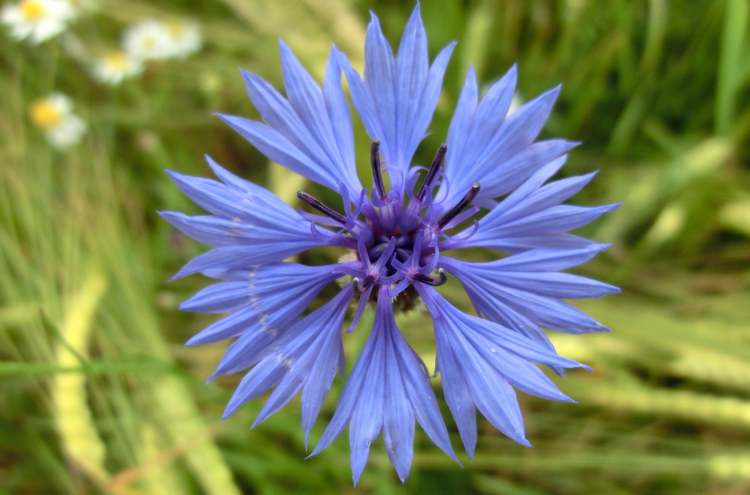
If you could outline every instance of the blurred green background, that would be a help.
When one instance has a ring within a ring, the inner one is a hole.
[[[477,457],[459,467],[418,434],[413,472],[405,486],[398,481],[378,441],[358,489],[351,488],[346,434],[319,457],[306,460],[297,401],[253,431],[248,428],[261,403],[257,400],[228,421],[218,419],[238,377],[204,383],[226,344],[186,349],[180,344],[211,319],[177,312],[177,303],[206,283],[197,277],[171,284],[166,278],[202,247],[179,236],[154,214],[157,209],[196,211],[168,180],[164,168],[206,176],[201,154],[207,152],[238,173],[291,198],[302,184],[265,159],[211,115],[214,110],[253,116],[237,67],[247,68],[280,84],[276,37],[284,37],[314,74],[321,75],[331,40],[360,63],[368,8],[376,9],[391,40],[397,40],[412,3],[323,0],[96,1],[59,36],[38,46],[0,35],[0,388],[0,493],[216,494],[259,493],[476,493],[518,495],[601,493],[750,494],[750,138],[748,4],[745,0],[541,1],[422,0],[432,55],[449,40],[459,40],[431,132],[416,158],[426,163],[445,133],[467,65],[474,64],[482,81],[493,81],[516,60],[520,65],[520,96],[525,100],[562,81],[563,94],[543,135],[584,141],[572,154],[564,174],[601,170],[593,185],[576,199],[581,204],[622,200],[623,207],[584,232],[614,247],[581,271],[624,287],[623,295],[576,304],[613,328],[612,334],[553,338],[561,353],[592,365],[593,373],[571,372],[559,385],[580,404],[556,404],[523,397],[531,449],[520,448],[481,420]],[[148,62],[141,74],[112,87],[93,80],[87,62],[90,53],[117,46],[123,29],[144,19],[183,19],[196,20],[204,38],[202,49],[186,58]],[[67,94],[88,128],[80,143],[61,150],[51,147],[28,113],[36,100],[55,90]],[[402,330],[431,367],[434,357],[429,320],[414,311],[399,318]],[[342,381],[338,379],[315,432],[331,415]],[[366,332],[360,331],[346,338],[350,364]],[[358,158],[366,165],[368,139],[357,127]],[[465,307],[459,286],[449,284],[445,292]]]

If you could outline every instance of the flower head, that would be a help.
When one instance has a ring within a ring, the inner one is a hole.
[[[183,58],[199,50],[202,43],[201,33],[197,23],[186,20],[173,20],[165,22],[153,19],[148,19],[133,25],[126,30],[123,39],[124,50],[133,57],[140,60],[160,60],[172,58]]]
[[[164,27],[166,31],[166,36],[168,43],[166,50],[168,57],[183,58],[194,53],[200,49],[202,44],[202,38],[200,29],[197,23],[187,20],[171,20],[164,23]]]
[[[11,36],[19,40],[29,39],[32,43],[37,44],[45,41],[61,33],[66,27],[69,21],[74,17],[75,11],[67,0],[22,0],[18,3],[6,5],[0,14],[1,21],[8,26]]]
[[[342,330],[348,305],[355,307],[348,328],[352,331],[368,304],[375,306],[375,323],[346,383],[334,415],[312,454],[322,451],[348,424],[354,483],[366,464],[371,443],[382,434],[388,454],[401,480],[406,478],[411,463],[415,422],[448,456],[455,457],[426,369],[395,323],[394,312],[422,298],[434,321],[437,361],[444,395],[469,455],[475,453],[477,408],[500,431],[521,444],[528,445],[515,390],[551,400],[570,401],[540,369],[539,364],[559,372],[584,366],[556,354],[543,329],[574,333],[600,331],[606,328],[562,300],[616,292],[616,287],[562,272],[591,258],[606,247],[569,233],[614,208],[563,205],[592,178],[592,174],[551,181],[575,143],[559,139],[536,141],[560,89],[554,88],[508,114],[517,82],[514,66],[479,98],[476,76],[470,69],[445,141],[427,168],[413,164],[414,152],[426,136],[454,44],[447,45],[430,63],[426,35],[417,6],[409,20],[395,55],[374,14],[366,33],[364,74],[359,74],[339,50],[332,48],[322,85],[318,85],[284,43],[280,47],[286,96],[257,75],[244,72],[248,93],[262,121],[221,114],[221,118],[270,159],[339,194],[342,206],[327,204],[305,191],[298,192],[305,210],[294,210],[266,189],[235,176],[208,158],[218,181],[169,172],[181,190],[209,214],[196,216],[166,211],[161,215],[182,232],[213,247],[184,266],[175,277],[201,273],[218,281],[182,304],[182,310],[229,313],[187,342],[199,344],[234,338],[213,376],[248,370],[225,411],[231,415],[243,402],[274,389],[255,423],[262,421],[301,392],[303,428],[309,435],[325,394],[343,364]],[[371,139],[372,187],[365,190],[356,172],[352,123],[340,80],[342,71],[349,84],[352,101]],[[283,260],[308,249],[335,245],[353,253],[332,265],[308,266]],[[436,290],[451,276],[463,283],[478,315],[463,313]],[[459,260],[461,248],[485,247],[503,253],[495,262],[479,263]],[[305,309],[322,289],[338,278],[345,281],[332,301],[305,315]]]
[[[142,62],[125,51],[121,50],[112,50],[101,55],[94,63],[92,69],[94,76],[101,82],[112,85],[118,85],[124,80],[134,77],[141,73],[143,69]]]
[[[54,146],[60,148],[66,148],[79,142],[86,130],[86,124],[82,119],[73,113],[72,104],[68,97],[59,93],[53,93],[45,97],[33,102],[30,111],[30,118],[35,125],[42,130],[50,143]]]
[[[169,57],[168,53],[169,41],[166,30],[161,22],[153,19],[147,19],[134,24],[127,28],[123,35],[123,46],[125,51],[131,56],[142,61],[163,59]]]

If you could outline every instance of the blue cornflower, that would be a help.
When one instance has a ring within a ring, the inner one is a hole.
[[[407,343],[395,323],[394,308],[410,307],[421,297],[433,319],[443,393],[469,456],[476,450],[476,409],[496,428],[520,444],[528,445],[515,389],[550,400],[571,401],[537,366],[542,364],[557,372],[586,366],[557,355],[542,328],[569,333],[601,332],[605,327],[562,300],[616,293],[616,287],[562,271],[587,261],[607,247],[569,233],[613,209],[615,205],[587,207],[562,204],[592,180],[592,174],[551,181],[576,143],[559,139],[536,141],[560,89],[554,88],[508,114],[518,75],[514,66],[480,97],[475,72],[469,71],[445,141],[428,167],[413,166],[413,155],[426,134],[440,94],[443,78],[454,44],[446,46],[430,65],[425,32],[417,5],[409,20],[395,57],[374,14],[366,35],[364,76],[354,70],[343,53],[332,47],[321,88],[282,41],[280,45],[286,97],[256,74],[244,73],[249,95],[263,121],[225,115],[220,117],[269,158],[340,195],[339,210],[302,191],[297,196],[317,214],[294,209],[264,188],[233,175],[211,159],[206,159],[219,181],[169,172],[179,188],[209,214],[194,217],[172,211],[161,213],[176,228],[213,248],[189,262],[174,277],[200,273],[218,280],[180,305],[183,310],[228,314],[188,340],[189,346],[234,338],[212,376],[248,370],[226,408],[226,417],[247,401],[272,390],[255,423],[260,423],[301,392],[302,420],[306,441],[336,374],[344,370],[342,331],[350,306],[355,306],[348,328],[353,330],[369,302],[375,306],[375,322],[344,388],[333,417],[311,455],[321,452],[348,424],[353,478],[356,484],[367,461],[370,445],[381,432],[398,477],[405,480],[412,462],[415,421],[450,458],[456,458],[424,364]],[[372,189],[365,191],[357,175],[351,117],[341,83],[342,71],[348,82],[352,101],[371,139]],[[283,260],[324,245],[349,249],[353,255],[331,265],[309,266]],[[451,275],[463,284],[479,316],[463,313],[435,290]],[[463,261],[445,253],[479,247],[498,251],[505,256],[487,263]],[[338,294],[316,310],[304,313],[321,290],[339,280]]]

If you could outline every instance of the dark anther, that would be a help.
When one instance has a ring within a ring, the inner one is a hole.
[[[401,248],[397,248],[395,252],[396,259],[403,262],[403,261],[407,260],[410,256],[410,252],[408,250]]]
[[[422,200],[426,193],[431,187],[440,170],[447,151],[447,146],[444,144],[439,147],[426,176],[417,194],[417,199]]]
[[[313,196],[303,191],[297,191],[297,197],[322,213],[343,225],[347,225],[347,218],[339,212],[326,205]]]
[[[461,200],[438,220],[438,224],[440,228],[444,227],[454,218],[470,205],[480,190],[480,186],[478,182],[475,182],[471,187],[471,188]]]
[[[363,292],[364,291],[375,281],[375,278],[371,275],[367,275],[364,279],[360,285],[359,290]]]
[[[372,143],[371,150],[371,162],[374,186],[377,191],[378,195],[382,200],[386,195],[382,174],[380,152],[380,143],[376,141]]]
[[[441,268],[438,272],[438,279],[434,278],[428,275],[421,274],[419,273],[414,276],[414,279],[420,282],[433,286],[438,286],[442,285],[447,282],[447,277],[444,271]]]

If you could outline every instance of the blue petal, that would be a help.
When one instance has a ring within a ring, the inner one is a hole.
[[[229,282],[222,282],[210,285],[201,290],[189,299],[180,304],[180,309],[184,311],[202,312],[209,313],[220,313],[232,311],[246,304],[249,298],[246,281],[231,281]]]
[[[563,233],[555,234],[545,233],[543,234],[507,237],[503,236],[489,236],[482,238],[473,238],[461,243],[459,246],[440,246],[445,250],[460,247],[478,246],[515,253],[538,248],[541,246],[556,249],[586,249],[596,244],[594,242],[582,237],[570,234]]]
[[[497,291],[495,297],[520,311],[524,311],[528,317],[540,325],[552,329],[575,334],[583,333],[609,331],[607,327],[567,303],[554,298],[541,296],[531,292],[492,284],[491,287]]]
[[[475,285],[467,282],[463,277],[462,282],[472,303],[480,316],[498,323],[530,339],[554,354],[556,351],[554,346],[540,325],[520,311],[510,306],[497,297],[486,297],[484,292],[480,285]],[[551,369],[561,376],[564,374],[564,367],[552,365]]]
[[[299,212],[269,190],[259,185],[238,177],[222,167],[210,157],[206,155],[207,164],[226,187],[222,188],[217,187],[215,192],[227,203],[234,202],[233,206],[242,205],[240,217],[250,219],[254,224],[280,228],[286,226],[293,231],[300,229],[309,230],[309,223],[301,216]],[[235,217],[231,214],[230,219]]]
[[[540,248],[509,256],[495,262],[499,268],[506,272],[551,271],[559,271],[571,268],[581,264],[585,263],[602,251],[608,248],[609,244],[597,244],[585,248],[573,250],[564,250]]]
[[[463,154],[466,142],[473,136],[469,131],[473,122],[473,115],[476,109],[478,102],[478,85],[475,70],[470,66],[451,121],[448,133],[447,142],[448,147],[445,161],[446,165],[445,176],[451,183],[458,176],[458,172],[465,166],[459,164]],[[473,151],[469,148],[468,152]],[[447,165],[456,163],[456,165]]]
[[[349,429],[350,457],[353,481],[356,486],[368,459],[370,446],[377,436],[383,425],[385,401],[386,344],[383,332],[372,331],[371,342],[373,349],[355,407],[351,416]]]
[[[466,342],[470,352],[475,353],[489,364],[509,383],[525,393],[549,400],[573,402],[569,397],[562,393],[552,381],[533,363],[497,345],[481,332],[471,332],[467,337]]]
[[[308,402],[307,409],[308,419],[311,428],[317,416],[325,396],[335,376],[339,358],[338,352],[341,348],[341,329],[346,311],[352,296],[352,290],[350,285],[325,305],[300,321],[287,331],[287,343],[281,347],[280,353],[270,358],[278,360],[279,355],[284,357],[284,365],[288,371],[262,408],[253,424],[259,424],[286,404],[302,389],[306,389],[314,382],[314,387],[320,391],[315,396],[303,395],[303,403]]]
[[[400,42],[396,59],[395,84],[397,101],[396,124],[394,128],[396,141],[401,141],[408,137],[411,130],[411,121],[415,112],[419,107],[414,104],[421,98],[423,89],[429,68],[429,58],[427,42],[427,37],[418,7],[413,10],[406,25]],[[410,143],[406,142],[399,151],[406,151]],[[423,136],[418,136],[419,141]],[[405,159],[401,155],[400,160]]]
[[[450,443],[448,432],[442,417],[428,377],[425,372],[425,366],[403,338],[395,325],[395,320],[391,329],[391,337],[399,358],[398,362],[406,393],[410,400],[417,420],[422,428],[431,440],[442,450],[453,459],[457,461]]]
[[[490,218],[501,217],[508,211],[521,206],[525,206],[536,191],[550,178],[561,169],[567,160],[567,155],[564,155],[546,164],[527,179],[498,204],[488,215]]]
[[[476,436],[473,409],[469,404],[469,399],[496,428],[520,444],[529,446],[524,433],[523,419],[513,387],[514,386],[534,395],[557,400],[570,400],[532,364],[536,363],[566,367],[582,367],[579,363],[562,358],[533,341],[492,322],[461,312],[431,288],[419,283],[417,289],[425,301],[433,317],[435,330],[440,373],[444,376],[444,392],[458,425],[468,453],[473,454]]]
[[[486,297],[480,284],[471,284],[466,277],[460,278],[477,312],[482,317],[494,321],[535,341],[551,351],[555,351],[554,347],[549,339],[539,325],[523,313],[513,308],[496,297]]]
[[[327,446],[349,421],[352,472],[355,485],[367,461],[370,445],[382,429],[387,452],[400,478],[404,480],[408,474],[413,453],[414,420],[416,419],[430,438],[455,461],[447,429],[444,423],[424,366],[400,334],[396,325],[390,300],[382,289],[378,299],[375,322],[371,333],[347,383],[333,418],[326,429],[319,443],[310,455],[315,455]]]
[[[441,260],[446,266],[453,263],[453,270],[459,278],[467,274],[474,278],[484,281],[489,284],[496,284],[536,293],[542,295],[557,298],[589,298],[619,292],[619,288],[586,277],[554,271],[545,271],[540,269],[524,270],[505,270],[505,266],[512,265],[514,256],[510,256],[497,261],[480,263],[465,262],[442,256]],[[544,250],[548,252],[554,250]]]
[[[235,190],[240,194],[248,195],[256,198],[267,205],[273,207],[271,214],[280,214],[286,217],[296,211],[288,205],[276,195],[267,189],[259,185],[246,180],[230,172],[208,155],[205,155],[205,159],[208,165],[216,176],[228,187]]]
[[[567,159],[564,155],[541,168],[499,203],[484,217],[479,221],[476,229],[463,234],[458,234],[455,239],[442,243],[440,248],[444,250],[466,247],[487,247],[500,250],[505,250],[513,253],[540,247],[579,249],[592,247],[593,242],[567,233],[593,221],[600,216],[617,208],[617,204],[589,207],[560,204],[576,193],[592,179],[594,174],[567,178],[544,185],[544,182],[557,172]]]
[[[510,237],[532,235],[542,232],[556,234],[579,228],[595,220],[604,214],[616,209],[619,205],[614,204],[594,207],[586,207],[570,205],[557,205],[508,223],[503,224],[502,231]]]
[[[565,154],[579,143],[560,139],[551,139],[553,140],[538,141],[531,144],[507,159],[497,161],[493,167],[487,167],[480,178],[481,190],[477,200],[495,198],[507,193],[519,186],[528,176],[558,157]]]
[[[199,345],[214,342],[244,333],[250,335],[260,331],[264,328],[277,328],[286,322],[294,319],[307,307],[321,289],[341,275],[332,264],[313,267],[294,263],[284,263],[275,265],[268,265],[246,273],[244,280],[220,283],[206,288],[184,303],[182,309],[206,311],[237,309],[233,314],[216,322],[197,334],[188,341],[187,345]]]
[[[457,426],[465,449],[469,457],[473,457],[475,452],[477,438],[476,409],[468,386],[458,363],[449,345],[441,343],[442,333],[436,333],[436,339],[437,351],[436,356],[437,368],[442,378],[443,395]]]
[[[535,273],[519,272],[504,272],[503,283],[508,286],[525,290],[549,297],[560,298],[591,298],[620,292],[620,288],[585,277],[571,274],[552,272],[539,272]]]
[[[302,229],[291,231],[292,221],[271,228],[264,226],[247,223],[239,218],[231,220],[209,215],[191,216],[176,212],[159,212],[160,216],[166,220],[173,226],[193,239],[212,246],[235,245],[252,245],[262,242],[282,242],[286,240],[298,240],[301,234],[309,236],[309,227],[306,231]]]
[[[482,362],[465,340],[463,333],[452,321],[444,318],[435,318],[435,327],[437,352],[446,354],[450,351],[455,357],[454,364],[458,363],[458,370],[449,370],[441,367],[441,373],[447,374],[459,373],[467,387],[474,404],[490,422],[497,429],[520,444],[528,445],[524,432],[523,420],[513,388],[493,371],[487,363]],[[450,380],[451,384],[457,380]]]
[[[331,333],[327,341],[322,344],[320,352],[316,359],[315,365],[309,370],[309,376],[302,392],[302,425],[305,435],[305,447],[307,448],[310,432],[317,418],[326,395],[338,370],[343,370],[343,362],[344,356],[342,340],[339,333]]]
[[[368,372],[374,349],[373,341],[375,333],[373,331],[359,356],[339,398],[333,417],[326,427],[316,446],[308,457],[315,456],[327,447],[339,434],[348,423],[354,409],[356,407],[363,383]]]
[[[296,146],[284,135],[267,124],[233,115],[219,114],[220,118],[271,160],[280,164],[309,179],[337,191],[339,183],[335,179],[335,175],[330,171],[321,167],[312,159]]]
[[[191,346],[203,345],[216,342],[236,336],[251,329],[253,325],[257,324],[258,316],[258,311],[254,308],[248,307],[234,312],[227,316],[216,321],[193,336],[185,344]]]
[[[546,163],[571,149],[576,144],[561,140],[554,140],[536,145],[532,144],[541,130],[559,93],[559,87],[553,88],[523,106],[506,118],[515,90],[518,70],[514,64],[506,74],[491,86],[481,101],[477,102],[477,85],[475,72],[470,68],[450,126],[447,145],[445,180],[442,190],[441,201],[445,208],[453,207],[475,182],[480,182],[481,189],[475,201],[480,205],[509,191]]]
[[[332,46],[325,72],[323,94],[331,121],[333,134],[337,144],[344,174],[347,179],[349,193],[354,199],[362,188],[357,175],[354,147],[354,139],[350,111],[341,84],[341,71],[337,62],[336,48]]]
[[[388,166],[402,167],[406,166],[397,162],[399,154],[397,128],[397,112],[398,96],[395,83],[397,71],[391,48],[381,29],[378,17],[371,12],[371,20],[368,26],[365,43],[365,71],[364,78],[373,107],[376,111],[375,115],[378,118],[382,135],[371,136],[372,140],[379,140],[381,145],[380,149]],[[358,111],[363,113],[355,99],[354,104]]]
[[[229,346],[211,377],[234,373],[252,366],[266,355],[272,345],[278,345],[278,339],[284,337],[290,330],[290,326],[294,321],[310,304],[319,290],[318,288],[311,296],[306,294],[290,301],[284,306],[278,308],[272,312],[259,315],[252,323],[243,330],[238,339]]]
[[[336,63],[340,66],[346,77],[349,84],[349,88],[352,101],[367,132],[370,137],[375,140],[381,141],[381,153],[385,153],[387,149],[389,158],[393,154],[390,150],[390,142],[383,142],[384,134],[378,109],[367,85],[352,66],[344,54],[338,50],[334,48],[334,52],[336,59]]]
[[[241,269],[258,264],[278,261],[312,247],[325,244],[326,230],[319,235],[311,235],[312,224],[270,192],[261,187],[234,176],[207,157],[208,163],[223,182],[169,172],[176,184],[198,205],[214,216],[190,216],[175,212],[161,212],[162,216],[177,228],[198,241],[219,247],[192,260],[174,278],[200,272]]]
[[[440,258],[442,266],[456,276],[466,288],[475,304],[482,313],[501,323],[510,324],[512,328],[523,329],[528,327],[520,317],[535,324],[571,333],[578,333],[607,330],[604,326],[568,304],[563,302],[558,298],[588,297],[618,292],[616,287],[582,277],[554,272],[503,272],[501,262],[479,263],[468,263],[444,256]]]
[[[217,247],[192,259],[171,278],[174,280],[198,273],[208,274],[216,270],[239,270],[251,266],[278,262],[312,248],[326,245],[325,242],[308,235],[306,238],[302,236],[295,240],[287,240],[281,239],[268,241],[255,245],[233,245]]]
[[[249,97],[267,125],[235,117],[222,117],[236,130],[271,159],[310,179],[338,192],[341,183],[352,197],[357,197],[362,188],[356,173],[353,151],[353,136],[349,111],[342,105],[344,98],[340,83],[340,72],[336,59],[336,51],[332,50],[328,61],[323,90],[313,79],[286,44],[280,41],[281,60],[288,99],[275,90],[273,86],[255,74],[243,71]]]
[[[367,31],[365,47],[365,72],[363,80],[341,52],[337,52],[337,58],[349,82],[353,102],[371,139],[380,142],[380,150],[391,175],[391,182],[397,190],[403,187],[406,174],[417,147],[426,134],[438,100],[445,72],[454,44],[445,47],[430,67],[427,46],[427,40],[418,5],[412,13],[402,36],[397,56],[394,58],[392,49],[381,29],[379,19],[373,13]]]
[[[323,153],[315,157],[318,164],[332,169],[334,179],[345,184],[350,195],[355,198],[362,188],[356,173],[353,151],[353,137],[349,112],[342,107],[345,101],[340,84],[340,73],[332,52],[326,69],[325,84],[326,96],[285,43],[280,42],[282,65],[286,90],[291,104],[303,123],[304,121]],[[329,108],[329,103],[334,104],[333,109]]]
[[[172,178],[178,187],[194,202],[203,209],[217,216],[227,218],[244,217],[252,212],[251,204],[253,199],[251,195],[244,196],[228,188],[224,184],[207,178],[187,176],[167,169],[168,175]]]
[[[319,368],[336,369],[338,356],[329,353],[329,359],[320,359],[325,346],[340,347],[340,331],[346,311],[352,295],[352,288],[348,286],[329,302],[288,328],[273,350],[260,360],[243,379],[235,391],[226,408],[224,417],[231,415],[245,402],[261,394],[273,386],[277,386],[260,412],[254,425],[262,421],[282,407],[300,391],[312,377],[321,373],[308,373]],[[321,385],[328,389],[336,372],[332,374],[326,374],[328,382]]]
[[[256,366],[245,375],[238,385],[228,403],[223,414],[223,418],[227,418],[233,414],[241,405],[248,401],[261,395],[279,381],[285,372],[284,366],[279,362],[268,360]]]
[[[386,393],[385,402],[388,406],[384,410],[383,436],[386,451],[402,483],[407,477],[410,469],[413,456],[413,447],[415,424],[414,411],[404,388],[399,366],[388,366],[386,370]],[[386,360],[392,363],[398,359],[393,346],[388,346]]]
[[[456,43],[451,42],[439,52],[429,70],[427,79],[411,120],[411,128],[406,130],[410,136],[403,146],[403,160],[410,160],[422,140],[426,137],[428,128],[439,100],[445,73]]]
[[[562,203],[577,193],[594,178],[597,173],[593,172],[582,176],[576,176],[552,182],[541,187],[522,202],[514,206],[508,207],[503,214],[506,222],[526,216],[560,204]]]

